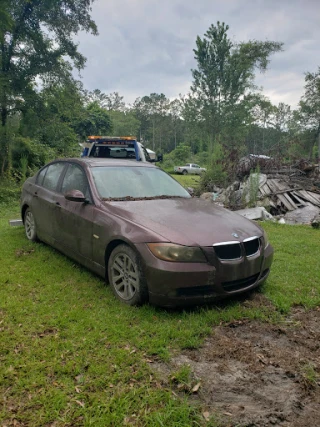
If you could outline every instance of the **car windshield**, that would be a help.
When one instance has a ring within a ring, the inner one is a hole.
[[[147,167],[131,167],[125,166],[105,167],[101,166],[92,168],[92,173],[97,190],[101,198],[106,200],[113,199],[119,199],[123,200],[130,199],[150,198],[173,197],[177,197],[190,198],[189,193],[176,181],[160,169]]]

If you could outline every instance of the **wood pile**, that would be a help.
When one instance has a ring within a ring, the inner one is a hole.
[[[266,198],[266,197],[270,199],[270,206],[282,212],[291,211],[312,204],[320,208],[320,195],[319,193],[306,190],[301,186],[299,187],[294,186],[292,189],[289,184],[283,180],[277,179],[267,179],[259,188],[260,198]]]

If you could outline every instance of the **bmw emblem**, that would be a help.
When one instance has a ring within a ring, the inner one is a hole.
[[[239,235],[236,233],[232,233],[232,236],[235,238],[239,238]]]

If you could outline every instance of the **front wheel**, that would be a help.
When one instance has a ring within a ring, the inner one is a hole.
[[[109,282],[113,292],[117,298],[128,305],[135,306],[145,303],[148,299],[148,291],[147,284],[142,271],[139,256],[132,248],[124,244],[121,244],[114,249],[108,261],[108,274]]]
[[[189,174],[188,173],[188,171],[187,170],[183,170],[182,174],[185,175]]]
[[[38,241],[38,239],[35,220],[34,216],[30,208],[27,208],[27,209],[24,216],[24,222],[25,232],[28,239],[29,240],[34,242]]]

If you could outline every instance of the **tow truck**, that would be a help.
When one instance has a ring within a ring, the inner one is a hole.
[[[87,157],[108,158],[131,159],[136,161],[149,162],[153,162],[162,161],[162,156],[160,155],[152,159],[146,148],[141,143],[137,141],[135,137],[127,136],[121,136],[117,137],[113,136],[89,136],[85,143],[81,144],[83,149],[81,157]]]

